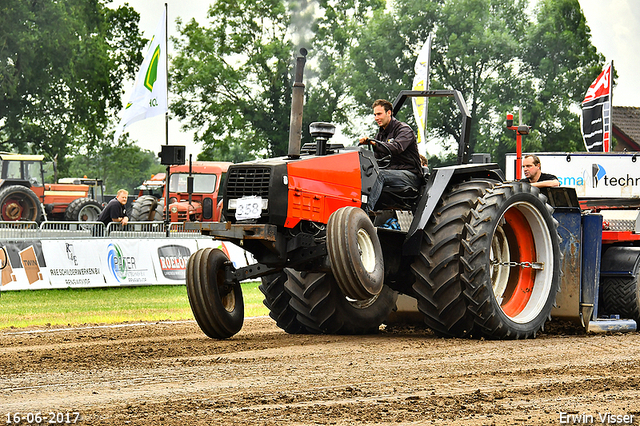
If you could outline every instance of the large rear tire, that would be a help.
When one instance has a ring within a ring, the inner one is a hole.
[[[82,197],[72,201],[67,207],[64,215],[65,221],[93,222],[97,221],[99,216],[102,211],[102,206],[95,200],[86,197]]]
[[[602,283],[603,303],[603,310],[610,314],[617,314],[622,318],[635,320],[640,325],[640,275],[635,278],[614,278],[610,277],[604,278]]]
[[[243,297],[239,282],[229,282],[225,280],[226,268],[234,268],[227,256],[220,249],[206,248],[197,251],[191,255],[187,264],[186,286],[189,302],[196,321],[204,333],[211,338],[223,339],[233,336],[242,328],[244,317]]]
[[[0,190],[0,218],[4,221],[29,221],[40,222],[42,214],[41,203],[37,195],[30,189],[21,185],[11,185]]]
[[[395,307],[398,294],[385,285],[379,294],[366,300],[355,300],[346,298],[332,275],[328,273],[317,273],[301,272],[286,268],[288,279],[285,285],[287,292],[291,295],[290,306],[297,314],[298,321],[313,332],[329,334],[369,334],[378,332],[380,326],[389,315]]]
[[[152,221],[163,221],[164,205],[162,200],[158,200],[154,196],[148,195],[144,195],[135,200],[132,205],[130,217],[131,221],[141,222]]]
[[[467,302],[463,293],[464,287],[460,277],[462,269],[459,259],[463,251],[462,240],[470,213],[486,189],[498,182],[488,180],[473,180],[453,186],[440,200],[431,218],[425,227],[420,252],[411,266],[416,279],[413,289],[417,298],[419,311],[423,313],[426,325],[441,336],[462,337],[472,333],[475,319],[467,310]]]
[[[269,314],[272,319],[276,321],[277,326],[289,334],[297,334],[308,333],[306,327],[298,321],[296,312],[290,307],[289,302],[291,297],[285,290],[285,284],[287,280],[287,275],[283,270],[282,272],[271,274],[261,278],[262,282],[259,288],[265,297],[263,303],[269,310]]]
[[[356,300],[367,300],[380,293],[383,287],[384,275],[384,267],[382,249],[375,228],[367,215],[362,209],[354,207],[343,207],[332,213],[327,223],[327,249],[330,255],[332,271],[341,290],[346,296]]]
[[[464,293],[469,302],[468,310],[474,316],[475,324],[485,337],[499,339],[514,339],[535,337],[550,315],[560,283],[560,253],[557,229],[558,224],[552,216],[553,209],[546,201],[546,197],[528,183],[512,182],[498,185],[486,192],[471,213],[471,219],[467,227],[467,235],[463,241],[464,251],[461,261],[465,269],[462,278],[466,288]]]

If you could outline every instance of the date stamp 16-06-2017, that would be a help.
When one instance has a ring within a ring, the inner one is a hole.
[[[6,413],[6,420],[5,424],[10,424],[14,425],[23,424],[45,425],[50,424],[77,424],[81,417],[79,412],[57,412],[52,411],[48,412],[28,412],[20,413],[22,412]]]

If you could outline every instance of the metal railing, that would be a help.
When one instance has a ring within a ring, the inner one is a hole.
[[[68,222],[48,221],[42,222],[39,226],[36,222],[18,221],[0,221],[0,240],[15,239],[58,239],[63,238],[67,239],[80,238],[156,238],[210,238],[201,235],[198,230],[184,230],[184,223],[170,223],[168,232],[164,229],[164,222],[130,222],[124,226],[117,222],[113,222],[106,226],[101,222]]]

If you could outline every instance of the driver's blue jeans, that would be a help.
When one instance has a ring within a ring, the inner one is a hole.
[[[375,210],[375,206],[382,192],[383,187],[396,188],[402,188],[411,187],[419,189],[421,184],[421,178],[414,173],[408,170],[381,169],[369,196],[367,203],[367,210]]]

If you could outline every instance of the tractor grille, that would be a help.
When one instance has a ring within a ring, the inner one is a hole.
[[[240,198],[244,196],[260,196],[265,198],[269,196],[269,188],[271,172],[271,168],[267,167],[248,167],[246,168],[234,167],[229,169],[227,180],[227,184],[226,193],[228,198]]]

